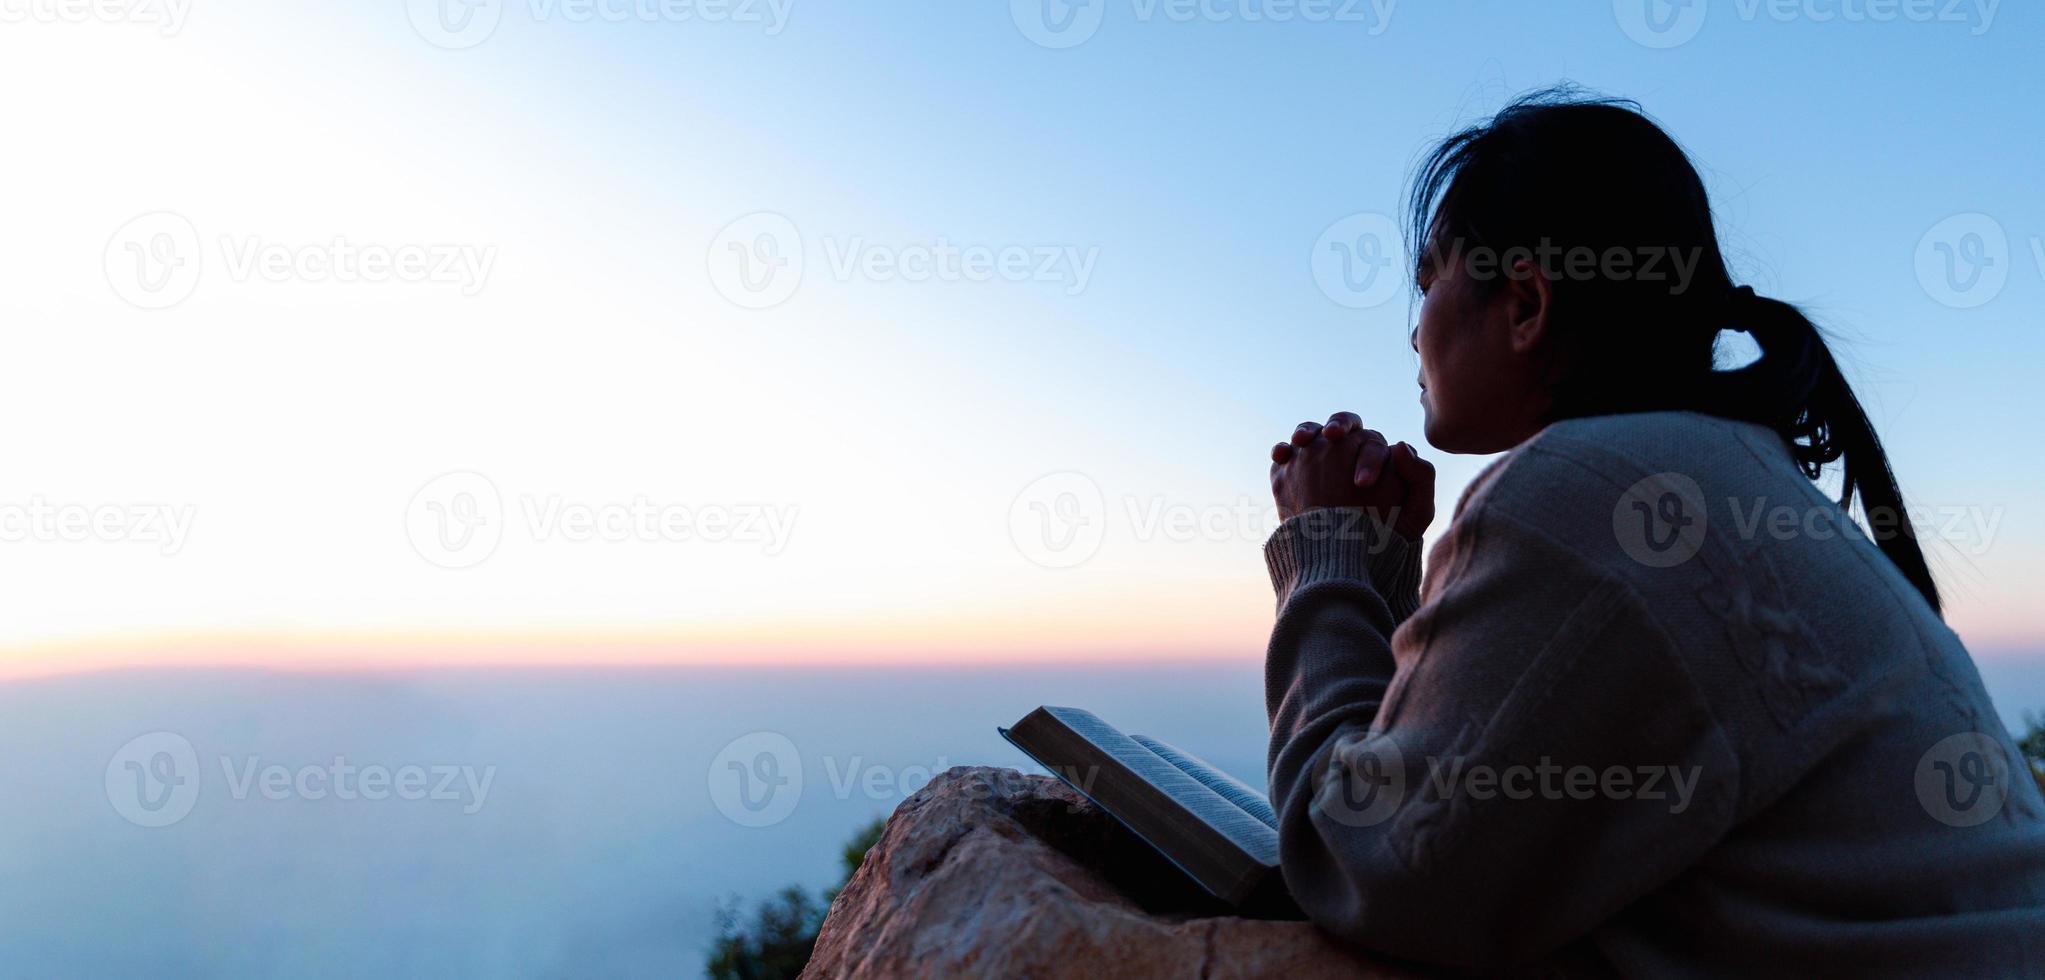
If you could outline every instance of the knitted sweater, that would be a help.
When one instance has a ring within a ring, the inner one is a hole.
[[[1286,521],[1265,546],[1279,607],[1266,664],[1270,788],[1279,819],[1284,877],[1301,906],[1325,930],[1378,953],[1442,968],[1630,975],[2045,976],[2045,801],[1994,710],[1965,648],[1861,529],[1800,473],[1779,437],[1764,428],[1688,413],[1648,413],[1558,422],[1492,464],[1468,490],[1420,579],[1420,548],[1354,509],[1315,510]]]

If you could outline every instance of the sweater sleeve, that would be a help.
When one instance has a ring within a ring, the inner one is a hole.
[[[1739,778],[1734,755],[1673,646],[1628,585],[1531,524],[1477,505],[1459,515],[1433,556],[1424,603],[1407,617],[1416,562],[1392,532],[1353,511],[1312,511],[1283,524],[1265,548],[1280,607],[1266,663],[1270,786],[1279,821],[1283,875],[1300,906],[1323,928],[1365,948],[1424,964],[1482,970],[1529,964],[1549,956],[1697,861],[1730,825]]]

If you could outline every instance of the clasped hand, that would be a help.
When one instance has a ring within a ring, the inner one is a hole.
[[[1323,423],[1302,422],[1289,439],[1272,447],[1271,485],[1281,521],[1320,508],[1361,507],[1408,540],[1419,540],[1434,517],[1434,468],[1404,442],[1389,445],[1379,432],[1364,428],[1355,413],[1338,412]]]

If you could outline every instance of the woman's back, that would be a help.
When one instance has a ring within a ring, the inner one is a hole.
[[[1931,965],[2005,975],[2045,974],[2045,802],[2017,759],[1964,649],[1905,578],[1797,468],[1774,431],[1687,412],[1584,417],[1554,424],[1498,461],[1475,482],[1432,554],[1420,594],[1407,593],[1417,556],[1393,540],[1314,532],[1315,513],[1294,518],[1267,547],[1282,604],[1266,680],[1273,713],[1273,794],[1281,806],[1288,881],[1321,923],[1374,949],[1475,968],[1591,961],[1637,976],[1740,971],[1916,973]],[[1390,632],[1379,668],[1363,634]]]
[[[1610,533],[1600,542],[1590,526],[1578,530],[1604,567],[1637,588],[1693,678],[1735,758],[1740,773],[1729,831],[1691,870],[1615,920],[1613,934],[1692,934],[1698,946],[1682,959],[1638,963],[1656,973],[1715,967],[1794,968],[1835,971],[1856,962],[1875,972],[1903,968],[1934,946],[1950,956],[1978,956],[1985,972],[2045,976],[2045,804],[2020,761],[1964,647],[1874,543],[1795,466],[1777,434],[1762,427],[1687,413],[1644,413],[1561,421],[1511,455],[1499,494],[1527,490],[1537,505],[1576,490],[1591,522],[1607,510]],[[2022,920],[2033,946],[2012,947],[2012,916]],[[1615,957],[1667,955],[1618,942]],[[1902,515],[1871,515],[1875,534]]]

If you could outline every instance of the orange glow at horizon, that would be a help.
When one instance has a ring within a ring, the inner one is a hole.
[[[1206,594],[1177,602],[1123,608],[1110,600],[1055,612],[1023,607],[961,611],[911,620],[870,617],[617,628],[552,626],[526,629],[454,630],[217,629],[82,637],[0,649],[0,681],[122,669],[235,667],[308,672],[466,667],[497,668],[676,666],[966,666],[1080,662],[1121,663],[1261,660],[1272,611],[1266,598],[1242,601]],[[1981,658],[2045,656],[2043,645],[2020,624],[1960,615],[1955,625],[1972,651]]]
[[[238,667],[314,671],[448,667],[890,665],[977,665],[1089,661],[1138,662],[1261,658],[1272,611],[1268,597],[1239,602],[1193,595],[1162,606],[1124,607],[1109,599],[1052,613],[1021,607],[958,611],[910,619],[875,617],[809,618],[770,622],[656,625],[627,628],[545,626],[525,629],[444,630],[218,629],[85,637],[0,649],[0,680],[130,668],[175,667]]]

